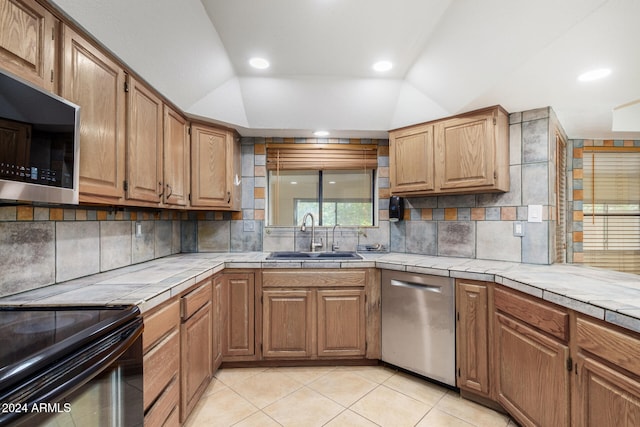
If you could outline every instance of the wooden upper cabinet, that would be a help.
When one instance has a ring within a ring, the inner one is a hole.
[[[56,63],[59,21],[48,11],[34,0],[0,0],[0,61],[5,69],[51,92],[56,92],[57,88]]]
[[[80,188],[80,201],[112,203],[120,202],[124,196],[125,162],[125,119],[126,107],[124,87],[125,81],[125,71],[114,61],[70,28],[63,25],[63,49],[61,95],[80,106],[80,160],[79,164]]]
[[[190,148],[188,132],[188,122],[182,115],[166,105],[165,104],[164,109],[164,204],[184,207],[188,204],[189,190],[190,154]]]
[[[438,156],[441,161],[436,163],[437,176],[439,181],[438,185],[441,190],[492,186],[494,182],[495,158],[494,154],[493,133],[494,127],[492,114],[480,114],[480,115],[452,119],[436,124],[438,134],[436,145]]]
[[[133,77],[129,76],[127,87],[128,136],[127,153],[127,186],[126,193],[127,199],[145,202],[160,203],[165,192],[165,186],[163,180],[163,102],[155,93]]]
[[[491,192],[509,191],[509,156],[508,115],[499,105],[446,119],[390,131],[390,164],[391,190],[393,194],[408,196]]]
[[[425,166],[434,164],[434,137],[432,125],[424,125],[402,130],[391,134],[390,141],[390,164],[395,165],[392,169],[391,184],[394,192],[426,192],[435,190],[435,177],[434,168]]]
[[[232,131],[220,129],[200,124],[192,124],[191,149],[192,155],[191,168],[191,207],[217,208],[234,210],[240,208],[241,189],[239,180],[240,166],[240,151],[239,142]]]

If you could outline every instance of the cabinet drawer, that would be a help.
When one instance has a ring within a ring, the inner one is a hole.
[[[190,292],[181,298],[181,316],[182,320],[186,320],[207,303],[210,302],[212,297],[211,280],[208,280],[196,289]]]
[[[620,332],[614,328],[593,320],[582,317],[578,317],[576,321],[577,325],[576,330],[577,337],[576,339],[578,347],[604,359],[616,366],[640,376],[640,336],[633,334]]]
[[[163,391],[166,387],[179,372],[180,356],[180,335],[177,329],[144,355],[143,362],[144,375],[143,382],[144,406],[145,410],[150,406]]]
[[[178,379],[175,377],[147,412],[144,419],[144,423],[145,427],[165,426],[179,426],[179,410],[178,406],[179,392],[179,386]],[[173,416],[175,412],[175,417]]]
[[[176,300],[170,304],[150,315],[144,317],[143,348],[143,352],[147,353],[147,350],[173,329],[177,328],[179,321],[179,312],[180,310],[179,301]]]
[[[352,287],[365,286],[366,283],[367,271],[363,270],[304,270],[297,269],[293,270],[263,271],[263,287]]]
[[[565,311],[555,307],[548,303],[542,303],[514,292],[496,287],[494,293],[496,310],[506,313],[522,321],[566,342],[569,338],[569,314]]]

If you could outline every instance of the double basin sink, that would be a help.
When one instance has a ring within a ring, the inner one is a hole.
[[[357,260],[362,259],[362,256],[355,252],[309,252],[287,251],[280,251],[276,252],[272,252],[267,256],[266,260]]]

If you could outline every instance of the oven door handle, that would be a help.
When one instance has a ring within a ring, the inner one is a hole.
[[[117,329],[101,339],[57,362],[52,366],[38,373],[12,389],[9,393],[0,393],[0,401],[19,403],[28,409],[27,413],[19,412],[0,413],[0,425],[22,418],[26,415],[30,415],[33,407],[39,408],[39,404],[57,403],[107,369],[120,357],[139,340],[141,353],[141,337],[143,329],[142,318],[137,318],[122,327]]]

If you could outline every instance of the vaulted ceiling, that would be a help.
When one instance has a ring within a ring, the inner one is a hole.
[[[236,128],[245,136],[311,136],[312,130],[323,129],[338,137],[386,137],[387,130],[497,104],[512,112],[551,106],[570,138],[640,139],[640,118],[635,104],[617,111],[631,114],[624,132],[612,131],[613,109],[640,99],[640,24],[640,1],[631,0],[365,0],[53,0],[55,4],[165,96],[190,115],[209,118]],[[577,81],[578,74],[600,67],[611,68],[611,74],[605,79],[589,82]],[[272,67],[262,70],[251,68],[247,60],[256,56],[268,59]],[[382,58],[393,62],[393,68],[384,74],[372,70],[371,65]]]

